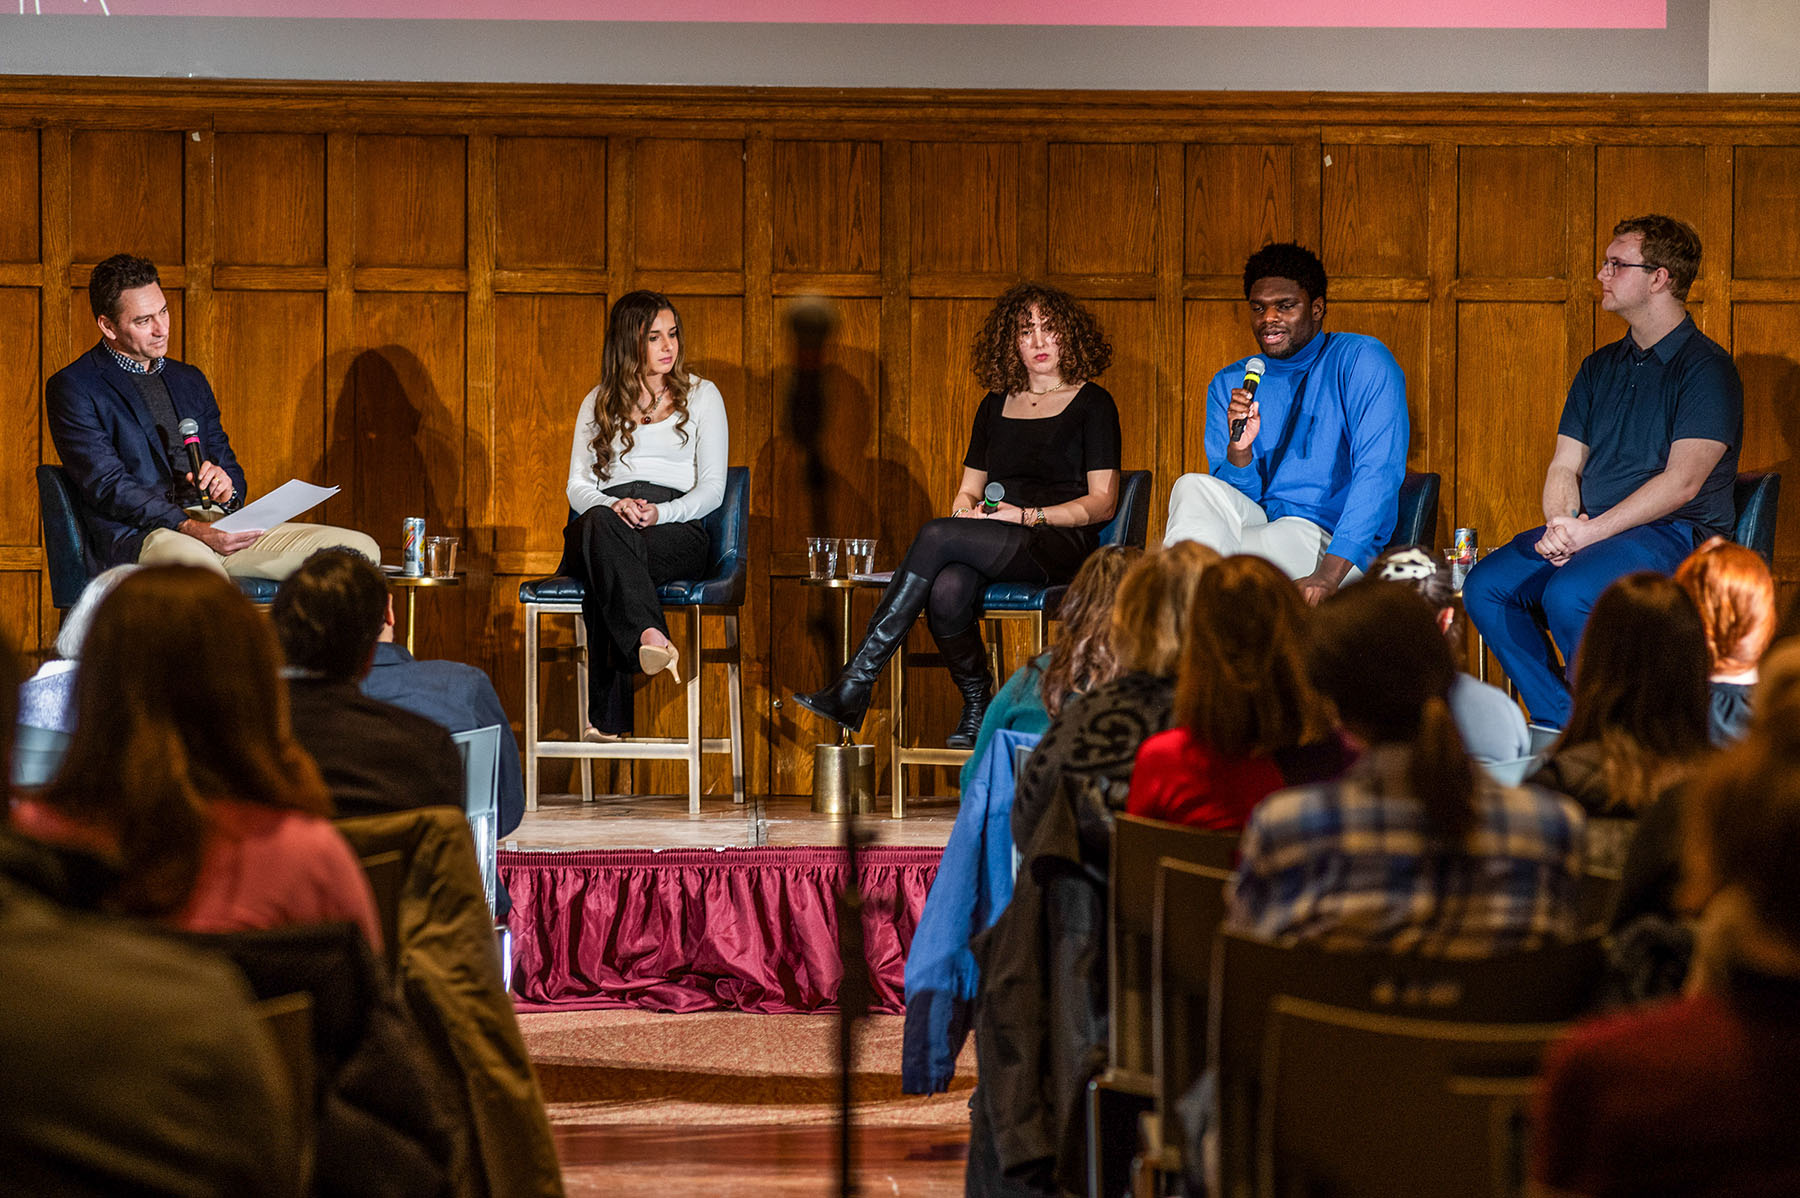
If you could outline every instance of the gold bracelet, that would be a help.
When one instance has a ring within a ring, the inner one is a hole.
[[[1039,507],[1033,524],[1040,525],[1048,525],[1047,509]]]
[[[953,509],[952,517],[954,518],[959,517],[970,510],[972,509],[966,506]]]

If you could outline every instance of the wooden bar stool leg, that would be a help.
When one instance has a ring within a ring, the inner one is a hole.
[[[734,803],[741,805],[746,801],[743,727],[741,650],[737,614],[733,611],[725,614],[724,621],[728,655],[728,705],[731,743],[730,750]]]
[[[538,806],[539,782],[540,701],[539,696],[539,624],[540,614],[535,604],[526,604],[524,609],[525,621],[524,638],[525,660],[525,722],[524,777],[526,811],[536,811]]]
[[[577,738],[589,727],[588,689],[589,650],[586,627],[581,616],[578,612],[575,616],[576,669]],[[582,757],[579,761],[579,769],[582,800],[584,804],[591,803],[594,797],[593,758]]]
[[[686,681],[688,791],[690,816],[696,816],[700,813],[701,771],[703,744],[701,679],[703,675],[702,662],[703,644],[701,610],[698,606],[689,608],[689,640],[688,665],[689,675]]]

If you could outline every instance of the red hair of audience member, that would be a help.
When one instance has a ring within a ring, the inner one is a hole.
[[[1704,626],[1692,598],[1672,580],[1648,571],[1626,575],[1603,591],[1590,614],[1577,657],[1571,717],[1551,755],[1559,754],[1567,747],[1591,743],[1601,744],[1604,785],[1613,802],[1640,809],[1710,748],[1708,679],[1710,663]]]
[[[1702,622],[1714,677],[1752,673],[1770,643],[1777,621],[1775,583],[1760,554],[1716,535],[1697,548],[1678,568],[1673,578],[1694,601]]]
[[[1175,719],[1199,742],[1228,758],[1267,756],[1282,748],[1324,740],[1335,724],[1330,707],[1309,682],[1306,663],[1307,627],[1310,611],[1293,583],[1265,558],[1237,554],[1204,571],[1195,586],[1188,614],[1175,698]]]
[[[1053,718],[1059,714],[1068,695],[1086,692],[1118,675],[1120,668],[1112,637],[1112,615],[1120,582],[1131,565],[1142,556],[1142,550],[1127,546],[1103,546],[1089,556],[1070,582],[1056,613],[1062,632],[1050,652],[1050,660],[1040,683],[1045,711]]]
[[[1455,726],[1447,700],[1457,673],[1449,646],[1439,630],[1436,615],[1413,587],[1402,583],[1364,580],[1329,597],[1314,610],[1309,672],[1314,686],[1334,703],[1345,730],[1368,746],[1397,743],[1409,746],[1408,779],[1411,793],[1423,804],[1426,828],[1441,845],[1452,847],[1463,845],[1475,821],[1476,769]]]
[[[216,572],[188,567],[144,567],[122,581],[100,606],[85,642],[75,692],[76,725],[58,775],[39,798],[48,807],[116,834],[122,877],[113,905],[132,914],[163,915],[180,909],[194,889],[206,837],[209,799],[229,798],[328,817],[331,800],[313,760],[290,737],[285,687],[280,678],[281,654],[269,623],[230,581]]]

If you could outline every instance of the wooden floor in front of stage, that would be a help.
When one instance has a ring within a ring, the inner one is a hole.
[[[831,1015],[757,1015],[725,1010],[674,1015],[643,1011],[578,1011],[521,1016],[527,1044],[543,1079],[569,1196],[699,1194],[724,1198],[829,1198],[839,1192],[834,1180],[838,1148],[833,1053],[835,1020]],[[699,816],[689,816],[686,797],[545,795],[501,847],[516,852],[841,845],[845,822],[810,811],[810,797],[705,798]],[[908,1198],[954,1198],[962,1193],[968,1132],[967,1102],[975,1071],[972,1046],[966,1047],[950,1092],[926,1098],[900,1094],[901,1016],[875,1016],[860,1023],[855,1152],[858,1192]],[[936,848],[945,845],[959,809],[956,798],[908,800],[905,818],[892,819],[888,798],[881,795],[876,812],[856,818],[863,844]]]
[[[535,812],[527,812],[520,826],[500,846],[510,851],[578,851],[582,850],[799,846],[828,846],[842,843],[844,824],[841,818],[812,813],[809,796],[750,796],[739,806],[727,796],[703,798],[700,815],[690,817],[685,796],[602,795],[585,804],[578,795],[543,795]],[[887,796],[880,796],[875,812],[856,819],[864,844],[916,847],[943,847],[960,808],[955,798],[908,799],[904,818],[893,819]]]

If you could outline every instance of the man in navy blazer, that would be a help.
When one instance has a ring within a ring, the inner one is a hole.
[[[53,443],[75,486],[96,569],[124,563],[197,565],[233,575],[283,579],[314,549],[341,544],[379,562],[379,546],[365,534],[318,525],[288,523],[267,531],[223,532],[210,521],[242,506],[247,496],[246,477],[232,450],[211,388],[201,370],[166,357],[171,321],[155,265],[143,259],[120,253],[96,265],[89,282],[89,301],[101,334],[100,342],[47,382],[46,404]],[[201,468],[195,478],[180,427],[185,420],[196,422]]]

